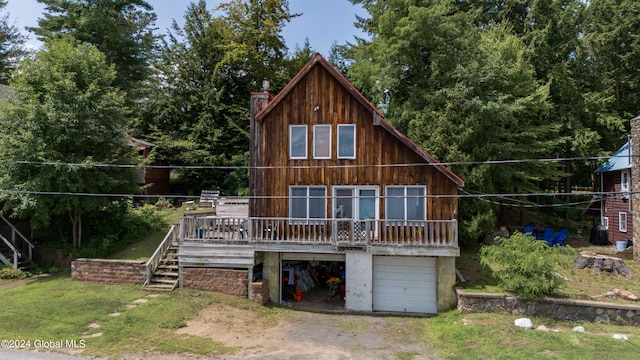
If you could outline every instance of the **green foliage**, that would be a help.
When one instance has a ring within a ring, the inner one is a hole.
[[[0,187],[17,191],[3,193],[2,199],[15,216],[29,217],[36,228],[45,228],[54,217],[63,215],[71,222],[73,245],[81,247],[82,214],[99,210],[113,199],[105,197],[68,195],[64,193],[127,194],[138,192],[136,170],[131,168],[114,167],[98,167],[91,164],[137,164],[140,158],[129,144],[126,129],[129,112],[125,105],[124,94],[112,86],[116,77],[115,69],[107,64],[104,55],[92,46],[78,43],[69,38],[49,39],[37,54],[21,63],[21,71],[16,73],[10,84],[17,90],[17,96],[0,104],[0,158],[9,162],[0,175]],[[40,194],[43,192],[54,192],[60,195]]]
[[[567,257],[563,256],[575,252],[571,247],[557,247],[550,248],[545,241],[537,241],[531,236],[517,232],[508,239],[500,238],[498,245],[490,246],[484,246],[481,250],[481,264],[490,266],[503,287],[514,292],[519,296],[525,299],[531,299],[553,293],[555,290],[564,286],[564,280],[556,271],[556,265],[566,266]]]
[[[140,239],[151,232],[162,230],[167,226],[163,211],[158,211],[156,206],[150,204],[134,209],[129,201],[122,200],[113,202],[96,212],[86,216],[85,223],[86,227],[92,229],[87,245],[76,254],[82,257],[90,257],[101,258],[108,257]]]
[[[11,72],[16,66],[19,59],[26,53],[22,47],[26,41],[26,37],[22,35],[17,27],[12,22],[9,13],[0,16],[0,84],[7,84]],[[7,0],[0,0],[0,11],[7,5]]]
[[[145,0],[121,0],[117,1],[91,0],[72,0],[68,1],[48,0],[37,0],[46,6],[43,16],[38,18],[38,27],[30,28],[41,40],[57,36],[65,36],[69,35],[80,42],[90,44],[96,47],[105,54],[107,64],[114,64],[117,74],[113,85],[128,93],[127,99],[132,103],[141,96],[139,90],[150,74],[149,62],[152,57],[155,44],[155,37],[152,32],[156,18],[152,7]]]
[[[186,11],[183,28],[174,23],[171,33],[167,35],[154,66],[158,71],[158,76],[153,79],[144,117],[135,130],[158,145],[158,160],[177,165],[195,165],[225,167],[248,165],[250,92],[260,90],[263,79],[269,79],[274,90],[284,86],[290,72],[286,66],[286,48],[281,33],[284,26],[294,15],[290,14],[287,0],[235,0],[222,4],[211,12],[204,1],[192,3]],[[179,180],[189,193],[197,194],[202,189],[220,189],[224,194],[236,195],[246,193],[248,186],[248,172],[244,169],[236,170],[216,168],[215,169],[179,170]]]
[[[0,279],[22,279],[27,278],[30,276],[29,274],[24,272],[19,269],[14,269],[10,267],[0,266]]]

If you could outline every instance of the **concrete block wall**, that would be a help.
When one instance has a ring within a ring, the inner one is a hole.
[[[146,265],[145,261],[125,260],[97,259],[92,259],[80,258],[71,262],[71,280],[76,281],[110,284],[143,284],[146,280]]]
[[[482,312],[486,313],[499,312],[524,316],[538,316],[562,320],[577,321],[585,321],[597,323],[636,326],[640,326],[640,306],[634,305],[603,302],[545,298],[526,301],[510,295],[487,293],[474,293],[458,289],[457,291],[459,312],[468,313]]]
[[[225,294],[248,297],[248,270],[241,270],[217,268],[183,268],[182,273],[182,286],[186,288],[198,290],[219,292]]]

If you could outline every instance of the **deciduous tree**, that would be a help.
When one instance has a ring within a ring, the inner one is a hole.
[[[136,164],[137,157],[126,133],[128,114],[123,93],[115,87],[116,68],[107,64],[104,54],[91,45],[83,44],[69,38],[61,37],[56,39],[49,39],[33,59],[24,59],[11,83],[16,90],[16,95],[0,104],[0,158],[6,161],[0,173],[0,188],[7,190],[1,194],[6,209],[11,209],[14,215],[30,217],[34,226],[45,227],[54,216],[65,215],[70,219],[74,246],[80,247],[82,243],[82,214],[100,208],[114,199],[105,194],[130,194],[138,191],[135,169],[116,166],[95,166],[91,164]]]

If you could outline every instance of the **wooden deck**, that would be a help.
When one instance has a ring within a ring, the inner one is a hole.
[[[180,241],[200,241],[204,243],[233,244],[257,244],[302,245],[326,245],[348,247],[389,246],[400,247],[404,246],[419,247],[458,248],[458,232],[456,220],[403,221],[393,220],[371,220],[359,221],[351,219],[304,219],[282,218],[239,218],[212,216],[186,216],[181,219]]]

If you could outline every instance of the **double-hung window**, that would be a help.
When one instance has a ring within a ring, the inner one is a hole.
[[[313,125],[313,159],[331,159],[331,125]]]
[[[627,232],[627,213],[625,212],[619,212],[619,231],[622,232]]]
[[[395,220],[426,220],[426,190],[425,186],[388,186],[386,189],[386,198],[385,202],[386,206],[385,215],[386,213],[386,219]]]
[[[289,189],[289,217],[296,219],[308,219],[319,218],[321,219],[326,217],[326,187],[322,186],[291,186]]]
[[[337,157],[340,159],[355,159],[356,156],[355,151],[356,133],[356,129],[354,124],[338,124],[338,132],[337,143],[338,153]]]
[[[307,159],[307,125],[291,125],[289,134],[290,140],[289,148],[290,152],[290,159]]]

